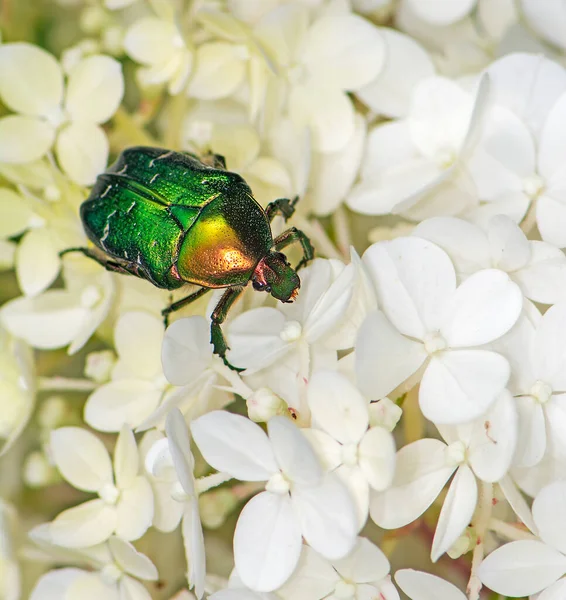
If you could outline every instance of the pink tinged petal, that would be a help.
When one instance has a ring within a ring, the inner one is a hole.
[[[145,419],[151,415],[158,405],[163,393],[147,381],[131,380],[116,380],[103,385],[90,395],[85,406],[84,413],[85,422],[95,429],[106,432],[118,432],[124,423],[134,428],[141,424]]]
[[[46,154],[53,144],[55,137],[55,129],[48,123],[33,117],[17,115],[11,115],[0,119],[0,163],[7,163],[11,164],[26,163],[37,160]]]
[[[422,343],[411,340],[400,334],[380,311],[375,311],[366,318],[359,330],[355,346],[355,363],[357,384],[362,392],[366,397],[377,399],[385,396],[406,380],[411,375],[416,372],[426,359],[427,354]]]
[[[375,491],[382,491],[391,485],[394,476],[396,457],[394,439],[390,432],[381,427],[372,427],[363,437],[358,448],[358,464],[369,484]]]
[[[85,571],[77,568],[64,568],[50,571],[46,573],[39,578],[32,591],[29,600],[60,600],[64,598],[67,590],[72,583],[77,579],[85,575]]]
[[[424,21],[433,25],[444,26],[452,24],[462,19],[469,14],[474,7],[476,0],[411,0],[410,4],[416,15]]]
[[[204,100],[212,100],[228,96],[235,92],[243,81],[246,73],[246,62],[238,54],[238,50],[233,44],[225,42],[207,42],[197,48],[195,57],[196,65],[191,78],[188,89],[189,96]]]
[[[121,362],[128,368],[131,373],[143,379],[150,380],[161,374],[161,356],[160,349],[163,339],[163,325],[161,320],[147,312],[129,312],[122,315],[116,323],[115,334],[115,346]]]
[[[381,242],[374,244],[367,249],[362,258],[372,277],[377,291],[379,305],[392,323],[401,333],[422,340],[428,331],[439,329],[443,319],[443,310],[447,299],[453,295],[456,285],[456,277],[453,265],[445,252],[429,241],[414,237],[404,237],[388,242]]]
[[[518,423],[517,446],[513,461],[513,465],[517,467],[532,467],[541,461],[545,453],[547,447],[545,418],[543,409],[539,402],[531,396],[523,396],[515,399],[518,416]]]
[[[397,453],[397,461],[394,479],[390,488],[383,492],[373,494],[370,505],[370,514],[373,521],[378,525],[386,529],[395,529],[401,527],[413,521],[423,513],[432,503],[438,495],[456,468],[454,465],[448,465],[446,459],[446,446],[442,441],[431,439],[423,439],[406,446]]]
[[[395,574],[395,580],[397,584],[406,595],[412,600],[466,600],[466,596],[452,584],[435,575],[411,569],[400,569]]]
[[[505,106],[514,111],[517,116],[526,122],[535,135],[539,133],[550,110],[566,89],[566,72],[563,67],[555,62],[540,55],[523,53],[513,53],[502,58],[491,64],[487,71],[492,83],[492,99],[494,103]]]
[[[204,540],[202,527],[199,512],[198,500],[196,497],[191,499],[184,513],[182,524],[182,532],[186,558],[188,567],[187,574],[187,580],[189,588],[193,589],[198,599],[202,598],[204,591],[206,571],[206,564]]]
[[[439,517],[431,549],[431,560],[435,562],[449,549],[463,532],[470,522],[476,507],[478,491],[475,477],[468,465],[462,465],[458,469],[450,486]]]
[[[380,30],[371,23],[359,16],[351,14],[320,17],[308,30],[304,44],[301,49],[301,60],[312,75],[329,85],[344,90],[354,90],[369,83],[377,76],[382,67],[385,57],[385,48]]]
[[[97,498],[61,512],[49,525],[49,532],[52,542],[58,545],[73,548],[82,548],[99,544],[107,540],[114,531],[119,523],[116,508]]]
[[[359,525],[355,505],[347,489],[337,476],[332,473],[327,473],[318,485],[310,486],[297,486],[292,490],[291,500],[294,512],[300,524],[301,531],[305,540],[313,549],[326,558],[331,559],[341,558],[350,552],[355,543]]]
[[[272,447],[266,435],[260,427],[243,416],[232,414],[222,411],[212,411],[191,422],[191,430],[194,440],[206,461],[215,469],[229,474],[238,479],[245,481],[257,481],[268,480],[274,473],[278,472],[278,468]]]
[[[138,451],[134,435],[131,429],[126,424],[122,427],[115,446],[113,463],[116,482],[117,486],[122,489],[131,487],[134,483],[139,469],[139,458]]]
[[[161,355],[164,375],[171,384],[180,386],[185,385],[196,379],[209,365],[212,359],[212,347],[209,340],[210,336],[210,327],[205,318],[198,316],[177,320],[167,328],[163,341]]]
[[[94,492],[100,489],[103,485],[113,483],[112,467],[109,455],[104,445],[96,436],[84,429],[76,427],[62,427],[51,432],[50,447],[53,459],[63,477],[75,487],[83,491]]]
[[[346,557],[342,559],[333,561],[332,564],[344,580],[345,579],[355,583],[369,583],[379,581],[388,575],[390,567],[389,562],[383,552],[374,544],[367,539],[362,537],[358,537],[356,544],[351,553]]]
[[[533,503],[532,508],[533,517],[538,530],[538,534],[542,541],[563,553],[566,553],[566,544],[563,533],[566,526],[566,483],[563,481],[557,481],[545,487],[538,493]]]
[[[412,94],[415,87],[418,83],[426,78],[434,75],[434,65],[428,53],[412,38],[400,32],[387,28],[381,28],[380,32],[385,43],[386,51],[385,64],[376,78],[368,84],[357,90],[356,94],[373,112],[390,117],[403,117],[408,113]]]
[[[481,228],[465,220],[452,217],[433,217],[422,222],[413,230],[412,235],[429,240],[441,248],[448,254],[460,276],[473,273],[481,269],[489,267],[491,263],[487,237]]]
[[[312,415],[317,425],[342,444],[358,443],[366,431],[369,423],[368,403],[346,377],[337,372],[327,371],[320,371],[311,377],[307,391],[307,398]]]
[[[193,470],[194,468],[194,460],[190,446],[190,439],[187,425],[182,414],[178,408],[174,408],[168,414],[166,420],[166,429],[169,449],[178,478],[186,494],[192,497],[196,496]]]
[[[280,468],[290,481],[298,485],[317,485],[320,481],[323,473],[321,465],[312,447],[299,428],[286,418],[281,416],[275,416],[268,421],[267,427],[273,453]]]
[[[498,268],[507,272],[515,271],[522,268],[527,264],[531,257],[531,249],[530,244],[522,230],[508,217],[504,215],[500,215],[493,218],[490,222],[487,234],[489,241],[493,266]]]
[[[112,536],[109,540],[108,543],[114,559],[125,572],[138,578],[148,581],[154,581],[158,579],[158,570],[149,558],[135,549],[133,545],[117,537]]]
[[[524,497],[513,481],[510,476],[506,475],[498,483],[507,501],[518,518],[525,524],[528,529],[536,535],[537,529],[533,519],[530,506],[527,503]]]
[[[58,136],[56,144],[57,159],[63,171],[75,182],[82,185],[92,185],[99,174],[105,170],[109,152],[109,142],[104,132],[99,126],[83,121],[74,121],[64,127]]]
[[[228,356],[232,365],[248,369],[258,370],[274,363],[286,353],[288,344],[279,336],[285,323],[285,316],[277,309],[266,307],[262,307],[245,312],[234,319],[227,329],[227,339],[230,350]]]
[[[103,123],[109,120],[116,111],[120,104],[124,93],[124,81],[121,64],[116,60],[108,56],[100,55],[91,55],[79,62],[69,73],[65,104],[72,120],[82,120],[94,123]]]
[[[465,422],[474,419],[484,413],[503,390],[509,378],[510,369],[507,360],[497,353],[481,350],[457,350],[444,352],[437,356],[432,357],[422,379],[419,392],[419,401],[421,409],[426,418],[438,424],[452,424]]]
[[[536,208],[536,217],[537,225],[543,241],[562,248],[566,247],[566,203],[556,199],[547,194],[543,194],[538,200]]]
[[[240,514],[234,535],[234,557],[236,569],[242,581],[246,586],[258,591],[271,591],[281,586],[289,577],[297,565],[301,551],[301,530],[288,495],[273,494],[269,492],[262,492],[249,501]]]
[[[143,535],[151,525],[154,511],[153,506],[153,494],[149,483],[146,478],[142,476],[137,476],[133,483],[128,489],[122,489],[116,507],[117,520],[116,529],[116,535],[121,538],[128,541],[136,540],[143,536]]]
[[[530,260],[524,267],[512,274],[512,278],[519,286],[525,296],[536,302],[547,304],[553,304],[566,299],[566,258],[562,252],[553,245],[538,241],[529,241],[530,249]]]
[[[562,302],[551,307],[544,315],[538,325],[535,336],[532,354],[533,369],[535,377],[539,380],[549,385],[556,391],[566,390],[566,345],[563,333],[566,326],[566,303]]]
[[[51,233],[46,227],[28,231],[18,245],[16,252],[16,272],[19,286],[26,296],[35,296],[50,286],[60,272],[61,261]]]
[[[510,330],[517,320],[521,312],[523,304],[523,297],[519,288],[509,277],[506,273],[495,269],[486,269],[474,274],[460,285],[446,306],[441,331],[448,345],[452,348],[459,348],[482,345],[495,340]]]
[[[482,583],[495,592],[508,596],[519,597],[531,595],[541,591],[553,583],[566,572],[566,557],[558,551],[541,542],[535,541],[516,541],[504,545],[490,554],[481,564],[478,573]]]
[[[286,600],[310,600],[313,598],[324,598],[333,591],[335,586],[340,580],[339,576],[331,565],[311,548],[304,544],[299,562],[292,576],[283,587],[277,590],[277,595]]]
[[[49,116],[58,110],[61,102],[63,91],[63,75],[60,65],[52,55],[39,47],[28,43],[17,43],[3,44],[0,50],[0,69],[2,76],[0,83],[0,96],[6,106],[14,111],[29,115]]]
[[[480,419],[475,427],[474,432],[468,444],[468,459],[471,467],[478,478],[483,481],[492,482],[499,481],[507,472],[511,464],[516,446],[518,433],[518,419],[515,401],[506,389],[500,396],[489,411]]]

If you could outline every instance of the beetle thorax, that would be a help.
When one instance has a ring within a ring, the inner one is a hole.
[[[298,276],[294,270],[289,264],[284,254],[272,251],[262,258],[256,266],[251,279],[255,290],[268,292],[277,299],[283,302],[292,302],[297,296],[300,285],[300,281]]]

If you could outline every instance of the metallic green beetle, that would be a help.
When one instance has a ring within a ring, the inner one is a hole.
[[[99,176],[89,196],[81,206],[80,212],[85,231],[95,248],[69,248],[61,254],[77,251],[91,257],[109,270],[133,275],[149,281],[157,287],[172,290],[189,283],[200,285],[201,289],[174,303],[162,312],[166,320],[169,314],[202,296],[211,289],[227,288],[211,316],[211,341],[215,352],[230,366],[226,359],[227,346],[221,327],[229,309],[250,280],[255,290],[266,291],[282,302],[292,302],[301,284],[296,270],[313,258],[314,251],[307,235],[292,227],[273,240],[270,222],[278,212],[286,219],[294,213],[296,200],[280,199],[269,204],[265,210],[255,201],[249,187],[242,177],[225,169],[224,158],[212,154],[210,164],[205,164],[192,155],[151,147],[134,147],[125,150],[108,170]],[[303,257],[295,269],[290,266],[284,254],[279,251],[296,240],[302,245]]]

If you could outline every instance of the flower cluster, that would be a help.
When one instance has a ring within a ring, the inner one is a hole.
[[[0,48],[0,595],[9,600],[121,600],[401,600],[479,600],[488,594],[556,600],[566,595],[566,146],[566,6],[533,0],[47,0],[34,11],[7,10]],[[217,264],[236,264],[256,243],[250,238],[269,221],[273,238],[242,283],[236,274],[218,284]],[[207,167],[237,173],[219,189],[178,168],[199,157]],[[99,233],[86,226],[81,206],[91,193],[97,197]],[[139,158],[103,174],[126,148]],[[300,279],[300,288],[278,295],[285,275]]]

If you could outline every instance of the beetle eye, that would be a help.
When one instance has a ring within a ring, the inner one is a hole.
[[[265,284],[261,283],[257,281],[253,281],[252,284],[254,290],[259,291],[263,291],[265,288]]]
[[[268,293],[271,293],[271,287],[269,286],[265,286],[264,290]]]

